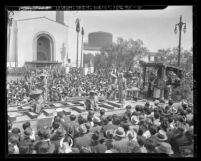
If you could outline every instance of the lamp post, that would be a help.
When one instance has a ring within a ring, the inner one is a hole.
[[[82,69],[83,65],[83,40],[84,32],[84,28],[82,27],[81,33],[82,37],[82,41],[81,52],[81,61],[80,66]]]
[[[174,31],[176,35],[177,31],[177,26],[179,29],[179,40],[178,55],[178,68],[180,65],[180,59],[181,45],[181,33],[183,25],[184,25],[184,26],[183,30],[185,34],[186,30],[186,23],[182,22],[182,16],[180,16],[180,22],[179,23],[175,25],[175,30]]]
[[[75,24],[76,22],[76,26],[77,38],[77,53],[76,66],[78,69],[78,45],[79,39],[80,25],[80,20],[81,19],[77,18]]]

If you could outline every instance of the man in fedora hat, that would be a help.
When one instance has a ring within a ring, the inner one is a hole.
[[[123,128],[121,127],[117,128],[114,132],[114,139],[115,139],[113,143],[112,144],[114,149],[118,150],[120,153],[125,153],[127,152],[127,148],[128,146],[129,140],[126,136],[126,134]]]
[[[156,138],[158,142],[168,142],[168,138],[166,132],[162,130],[159,130],[157,134],[155,134]]]
[[[65,137],[66,132],[65,131],[63,128],[58,128],[55,133],[50,139],[53,144],[55,145],[55,153],[58,153],[59,152],[60,144],[60,143]]]
[[[113,143],[114,130],[108,130],[106,131],[105,131],[103,136],[104,138],[104,144],[106,145],[107,149],[108,150],[112,148],[113,148],[112,141]]]
[[[170,144],[165,142],[161,142],[160,144],[159,142],[159,146],[155,147],[155,151],[158,153],[162,153],[167,154],[170,156],[174,154],[174,150],[173,152],[172,148]]]
[[[110,114],[108,117],[107,115],[107,121],[108,121],[106,125],[105,126],[104,124],[102,128],[105,133],[107,130],[113,130],[118,128],[119,126],[114,124],[113,121],[114,120]]]
[[[101,120],[98,116],[94,116],[92,120],[93,120],[94,125],[91,129],[91,132],[98,131],[100,132],[102,128],[101,124]]]
[[[53,145],[52,143],[48,141],[49,142],[41,142],[39,146],[38,145],[38,149],[36,153],[39,154],[50,154],[54,153],[55,149],[54,143]]]
[[[102,139],[101,135],[99,131],[94,131],[92,135],[91,150],[92,153],[104,153],[107,149],[105,145],[100,143],[101,138]]]
[[[51,152],[51,153],[55,151],[55,146],[54,144],[50,142],[50,132],[48,128],[44,127],[39,127],[37,131],[38,133],[38,137],[34,143],[34,149],[35,153],[40,154],[41,152],[41,146],[45,144],[47,146],[46,149],[46,153]]]
[[[80,150],[82,150],[86,148],[88,149],[90,147],[91,141],[91,137],[88,133],[87,135],[87,129],[85,125],[83,124],[79,126],[77,130],[79,131],[80,135],[79,137],[75,138],[73,147],[78,148]]]

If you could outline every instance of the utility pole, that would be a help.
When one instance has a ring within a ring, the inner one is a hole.
[[[180,16],[180,22],[179,23],[175,25],[175,30],[174,31],[176,35],[177,31],[177,26],[179,29],[179,39],[178,54],[178,68],[180,65],[180,61],[181,47],[181,33],[183,25],[184,25],[184,26],[183,30],[185,34],[186,30],[186,23],[182,22],[182,16]]]

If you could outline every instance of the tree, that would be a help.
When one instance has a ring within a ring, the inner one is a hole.
[[[122,37],[118,38],[116,43],[113,43],[111,47],[107,48],[102,48],[102,52],[107,53],[108,56],[106,60],[107,64],[107,66],[113,65],[114,63],[117,71],[121,71],[125,67],[128,71],[131,66],[132,66],[134,57],[139,57],[143,55],[148,53],[148,49],[145,47],[143,47],[143,41],[141,40],[132,40],[134,39],[124,40]]]
[[[89,67],[90,61],[91,59],[93,61],[94,57],[95,56],[89,53],[88,54],[84,54],[83,57],[83,64],[87,64]]]

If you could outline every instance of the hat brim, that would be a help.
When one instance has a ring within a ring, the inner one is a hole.
[[[126,137],[126,133],[124,131],[122,135],[118,135],[116,132],[117,132],[117,128],[114,132],[114,136],[123,137],[121,138]]]
[[[170,155],[174,154],[173,150],[170,150],[169,152],[161,150],[161,149],[157,147],[155,148],[156,152],[161,153],[169,154]]]
[[[164,138],[162,139],[158,137],[158,134],[156,134],[157,140],[160,141],[166,141],[168,139],[167,135],[164,135]]]

